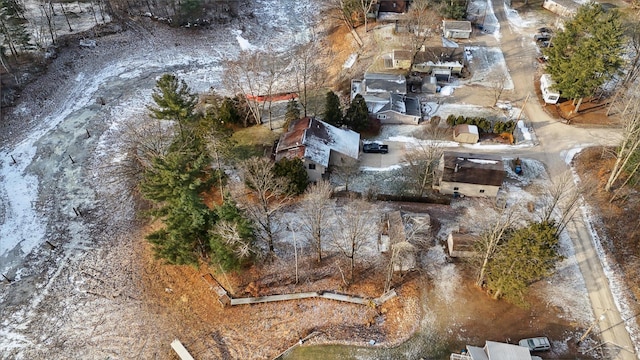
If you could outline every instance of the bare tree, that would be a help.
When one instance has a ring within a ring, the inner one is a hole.
[[[498,210],[500,211],[499,215],[493,223],[481,234],[480,239],[477,244],[480,248],[480,266],[478,276],[476,280],[476,285],[482,287],[485,281],[487,270],[489,263],[497,253],[498,248],[507,230],[513,227],[518,218],[518,215],[515,207],[508,207],[508,208]]]
[[[332,169],[332,173],[339,180],[343,183],[345,187],[345,191],[349,191],[349,186],[353,180],[357,175],[360,172],[358,159],[348,158],[340,158],[340,165],[335,165]]]
[[[331,200],[332,188],[329,182],[325,181],[321,181],[311,185],[307,189],[300,205],[300,227],[307,239],[313,246],[317,252],[317,259],[319,263],[322,261],[322,250],[323,236],[328,230],[330,213],[333,207],[333,201]]]
[[[301,46],[296,50],[293,62],[293,67],[295,76],[296,86],[299,97],[299,101],[302,108],[304,117],[313,116],[321,110],[318,107],[311,103],[310,98],[318,95],[318,91],[326,87],[328,75],[324,64],[329,63],[334,59],[330,47],[323,46],[321,41],[314,33],[308,43]]]
[[[364,45],[362,40],[356,30],[355,31],[357,24],[354,20],[354,16],[356,18],[358,17],[357,10],[357,6],[356,0],[331,0],[331,7],[336,14],[338,19],[349,29],[350,33],[360,48]]]
[[[223,82],[227,88],[242,96],[247,102],[249,112],[257,125],[261,123],[263,114],[267,114],[270,129],[273,129],[271,122],[272,120],[272,110],[273,96],[277,91],[277,83],[281,76],[284,68],[282,61],[273,51],[256,52],[242,51],[236,60],[229,60],[225,62],[225,75]]]
[[[372,237],[376,235],[378,228],[378,218],[375,216],[370,204],[362,200],[352,200],[339,211],[336,213],[336,226],[332,230],[333,245],[346,257],[350,260],[350,283],[353,283],[356,257],[362,248]]]
[[[450,135],[451,130],[448,128],[439,127],[438,124],[430,124],[422,127],[420,132],[415,135],[422,140],[406,152],[404,156],[404,161],[409,165],[404,169],[408,178],[404,188],[418,196],[423,196],[427,190],[433,183],[438,165],[443,153],[443,141],[447,139]]]
[[[245,208],[248,214],[258,227],[258,234],[267,244],[270,253],[274,253],[274,242],[275,234],[277,229],[274,221],[274,217],[277,212],[287,205],[292,196],[288,193],[289,184],[286,178],[275,176],[272,170],[274,165],[269,159],[254,157],[241,162],[241,174],[247,191],[239,203]]]
[[[637,173],[640,163],[636,160],[635,164],[632,164],[640,148],[640,82],[636,81],[633,87],[631,87],[626,95],[626,104],[620,116],[624,126],[622,134],[622,139],[616,153],[616,159],[607,182],[604,189],[608,192],[612,189],[614,185],[624,173],[627,180],[619,187],[622,188]],[[615,195],[612,198],[614,201]]]
[[[497,105],[500,98],[505,89],[507,78],[501,70],[497,69],[489,75],[492,80],[490,86],[493,95],[494,101],[493,107]]]
[[[248,111],[256,125],[261,124],[263,106],[262,108],[259,101],[252,100],[258,98],[260,91],[259,79],[257,75],[260,73],[260,63],[258,54],[247,51],[242,51],[236,60],[228,60],[224,62],[225,74],[223,82],[228,89],[241,96],[241,100],[246,101]]]
[[[547,222],[556,219],[558,224],[557,235],[565,228],[568,223],[572,219],[579,207],[580,201],[582,194],[575,185],[571,172],[566,172],[551,181],[551,185],[547,188],[547,192],[542,198],[542,205],[540,217],[542,222]],[[588,183],[583,183],[583,191],[589,193],[593,191],[593,187]]]
[[[238,224],[230,221],[222,220],[217,223],[212,231],[213,234],[219,236],[229,248],[233,249],[234,254],[240,259],[246,259],[254,255],[256,251],[252,246],[252,242],[242,237],[238,228]]]
[[[412,54],[411,63],[412,68],[416,60],[417,54],[423,47],[429,38],[433,36],[434,32],[439,24],[439,19],[436,12],[431,7],[431,0],[414,0],[411,4],[410,8],[407,14],[406,25],[408,30],[409,42]]]

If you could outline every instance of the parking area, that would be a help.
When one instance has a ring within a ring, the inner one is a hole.
[[[378,168],[383,169],[402,163],[406,148],[404,142],[388,141],[383,143],[389,147],[389,151],[387,154],[367,153],[360,152],[360,166],[366,168]]]

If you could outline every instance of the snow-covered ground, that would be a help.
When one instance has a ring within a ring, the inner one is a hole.
[[[98,41],[95,49],[80,49],[77,58],[68,58],[70,78],[49,78],[50,89],[27,89],[20,104],[8,119],[29,124],[29,128],[15,133],[1,148],[0,181],[0,272],[14,281],[0,293],[0,358],[32,359],[37,358],[149,358],[153,353],[152,320],[143,316],[135,294],[126,293],[126,287],[133,280],[123,279],[122,270],[132,265],[117,256],[124,251],[133,252],[125,235],[134,217],[133,206],[110,169],[123,158],[125,151],[122,136],[127,126],[143,120],[156,78],[165,72],[174,72],[198,93],[221,87],[222,59],[235,57],[242,50],[285,50],[308,39],[313,24],[308,20],[317,9],[317,2],[260,0],[255,10],[255,21],[225,29],[179,35],[160,28],[154,28],[154,33],[142,31],[132,37],[128,32],[112,40]],[[565,317],[583,325],[593,322],[592,312],[569,238],[562,235],[562,248],[566,257],[556,274],[543,287],[551,304],[563,309]],[[473,48],[473,64],[482,69],[470,80],[455,86],[478,85],[490,88],[493,73],[506,74],[505,89],[513,86],[502,53],[496,48]],[[542,187],[548,179],[541,163],[525,158],[526,178],[512,177],[508,193],[515,199],[534,199],[537,195],[529,192],[532,182]],[[428,104],[434,114],[445,118],[450,114],[485,116],[489,110],[481,106],[435,102]],[[482,1],[473,1],[470,7],[477,18],[482,17],[485,31],[500,41],[500,27],[491,7]],[[438,286],[445,295],[458,280],[455,266],[438,260],[432,270]],[[414,126],[387,126],[377,139],[409,142],[418,141],[412,134]],[[506,8],[510,23],[515,29],[543,25],[533,18],[525,18]],[[485,209],[474,208],[471,200],[463,200],[454,206],[467,206],[469,216],[486,217]],[[376,170],[385,183],[392,184],[398,166]],[[510,151],[515,147],[491,147],[480,144],[474,150]],[[365,184],[372,184],[373,171],[364,171]],[[442,250],[435,246],[431,256],[443,260]],[[614,272],[605,266],[611,282],[616,285]],[[94,102],[99,97],[106,99],[106,106],[100,106]],[[638,332],[631,328],[636,344],[640,343]],[[56,248],[52,251],[44,241],[49,241]],[[502,113],[506,117],[513,117],[513,113]]]

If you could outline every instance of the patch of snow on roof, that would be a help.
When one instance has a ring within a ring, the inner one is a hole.
[[[477,126],[475,125],[468,125],[467,128],[469,132],[470,133],[475,134],[479,134],[479,131]]]
[[[470,158],[465,160],[467,160],[467,161],[479,164],[497,164],[498,162],[499,161],[492,160],[478,159],[474,159]],[[457,159],[462,160],[464,160],[465,159],[459,158]]]

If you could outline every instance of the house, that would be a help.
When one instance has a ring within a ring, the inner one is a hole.
[[[453,140],[462,143],[474,144],[479,141],[479,130],[476,125],[460,124],[454,127],[453,132]]]
[[[443,36],[447,38],[456,39],[469,39],[472,31],[471,21],[446,20],[443,20],[443,24],[442,26],[443,32]]]
[[[500,189],[506,174],[503,161],[499,156],[484,154],[476,154],[445,151],[440,159],[438,171],[434,184],[434,189],[438,189],[441,194],[448,194],[459,196],[495,197]]]
[[[285,158],[298,158],[302,160],[310,181],[315,182],[322,179],[330,165],[340,164],[349,159],[358,159],[360,148],[360,135],[352,130],[338,128],[317,119],[307,117],[293,122],[286,133],[282,134],[276,147],[275,156],[276,161]]]
[[[364,78],[362,81],[362,88],[363,94],[374,95],[382,97],[388,97],[389,94],[406,94],[407,92],[406,77],[401,75],[374,73],[365,73]],[[355,93],[351,95],[355,98]]]
[[[405,50],[393,50],[391,54],[387,54],[382,56],[384,63],[386,69],[412,69],[410,71],[425,74],[432,74],[437,70],[445,70],[449,76],[453,74],[460,75],[464,67],[465,61],[465,53],[463,48],[459,47],[428,47],[421,51],[415,53]]]
[[[384,124],[418,124],[421,119],[421,109],[419,100],[415,97],[407,96],[407,91],[406,78],[402,75],[385,74],[375,73],[365,73],[364,80],[353,80],[351,84],[351,100],[358,94],[362,95],[367,105],[368,110],[370,114],[375,114],[377,118]]]
[[[383,124],[418,124],[422,118],[420,103],[418,99],[411,96],[396,94],[391,94],[388,100],[382,103],[375,101],[371,102],[372,106],[370,108],[366,96],[365,98],[368,108],[372,114],[375,114],[377,119]],[[378,106],[382,104],[382,108]]]
[[[540,359],[537,357],[531,356],[528,348],[519,346],[519,345],[496,342],[492,341],[486,341],[484,347],[479,347],[467,345],[466,350],[463,354],[450,354],[450,360],[529,360]]]
[[[449,256],[454,258],[459,257],[472,257],[475,253],[475,243],[479,240],[479,236],[463,233],[453,232],[448,235],[447,241],[447,245]]]
[[[403,13],[407,12],[408,8],[408,4],[410,0],[377,0],[378,9],[377,10],[378,12],[397,13]]]
[[[543,8],[548,10],[558,15],[565,17],[573,17],[577,12],[579,5],[571,0],[544,0],[542,6]]]
[[[463,69],[465,64],[465,53],[464,48],[459,47],[455,48],[451,47],[428,47],[421,51],[416,53],[415,60],[411,70],[413,72],[436,75],[436,73],[441,74],[447,74],[447,76],[456,75],[461,75]],[[448,81],[448,77],[447,79],[437,79],[443,81]]]

